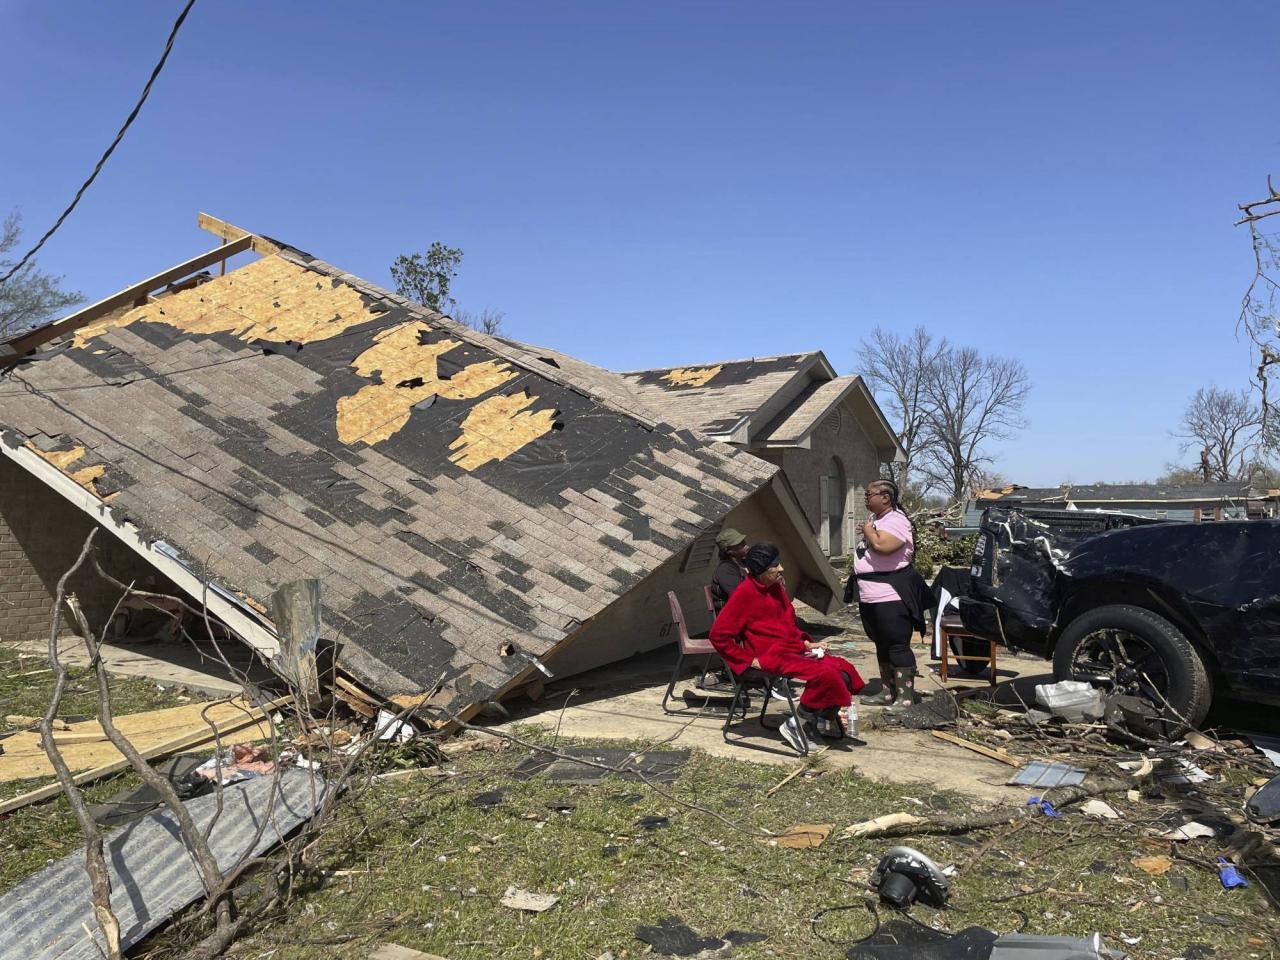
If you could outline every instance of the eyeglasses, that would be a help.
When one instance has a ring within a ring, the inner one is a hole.
[[[886,491],[867,491],[866,496],[869,497],[877,496],[889,498],[891,495]]]

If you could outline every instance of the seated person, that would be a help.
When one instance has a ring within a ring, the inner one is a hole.
[[[782,582],[783,568],[777,546],[762,542],[751,547],[744,562],[749,574],[733,593],[711,627],[709,640],[735,675],[751,667],[806,682],[795,716],[790,717],[779,730],[788,743],[799,752],[808,744],[803,725],[816,722],[820,714],[834,720],[834,714],[851,703],[853,694],[861,690],[864,683],[854,666],[842,658],[825,654],[826,648],[799,629],[792,605]]]
[[[720,561],[714,572],[710,586],[714,611],[718,615],[733,592],[747,575],[745,559],[750,548],[745,535],[733,528],[724,528],[716,538]]]

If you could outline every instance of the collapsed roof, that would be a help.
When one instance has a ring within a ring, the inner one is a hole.
[[[338,664],[382,695],[432,693],[431,704],[452,712],[502,694],[561,643],[772,478],[777,468],[744,452],[650,418],[607,385],[457,324],[294,248],[203,216],[200,221],[230,242],[46,328],[11,339],[1,348],[12,367],[0,384],[2,452],[93,515],[189,592],[211,583],[210,609],[266,654],[278,646],[266,602],[280,582],[303,576],[319,579],[326,632],[336,641]],[[261,258],[216,277],[190,277],[197,271],[249,249]]]

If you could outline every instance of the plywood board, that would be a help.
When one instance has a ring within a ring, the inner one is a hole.
[[[255,707],[242,699],[209,703],[196,703],[138,714],[124,715],[115,718],[117,728],[142,752],[190,732],[209,731],[210,727],[204,717],[221,729],[243,719]],[[68,725],[68,731],[58,737],[61,753],[73,773],[107,765],[124,758],[107,739],[98,721],[92,720]],[[24,731],[4,740],[5,751],[0,757],[0,782],[49,776],[54,773],[37,731]],[[270,726],[263,720],[235,734],[237,742],[263,739],[270,736]],[[69,736],[80,742],[65,742]]]

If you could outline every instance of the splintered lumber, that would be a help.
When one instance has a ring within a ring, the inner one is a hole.
[[[184,707],[116,717],[116,725],[134,744],[145,759],[152,760],[236,734],[237,741],[267,739],[271,734],[269,723],[264,722],[269,712],[291,701],[291,697],[287,696],[270,702],[259,708],[240,700],[188,705]],[[68,744],[59,748],[72,770],[82,770],[72,778],[77,785],[92,782],[127,769],[130,763],[107,741],[90,743]],[[39,734],[20,734],[6,739],[6,753],[0,756],[0,782],[30,777],[52,775],[47,756],[39,746]],[[61,785],[55,782],[0,803],[0,815],[62,793]],[[7,749],[21,738],[34,737],[40,755],[38,759],[25,748],[22,755],[12,755]],[[178,712],[193,709],[195,720],[193,724],[189,713],[181,726],[156,726],[156,715],[180,716]],[[39,771],[18,776],[7,775],[10,761],[22,761],[21,769]],[[83,759],[86,754],[107,758],[85,770]],[[216,733],[201,717],[200,709],[210,707],[210,717],[217,725]],[[144,720],[152,721],[149,732]],[[43,759],[43,769],[36,764],[39,759]],[[83,724],[71,724],[73,730]],[[97,721],[86,722],[97,727]]]
[[[907,826],[926,822],[927,818],[914,815],[903,812],[898,812],[850,825],[844,829],[840,835],[841,839],[846,839],[878,834],[889,829],[902,826]]]
[[[1002,750],[993,749],[958,737],[943,731],[934,730],[931,735],[937,738],[964,748],[989,758],[1014,767],[1021,767],[1024,761]]]

